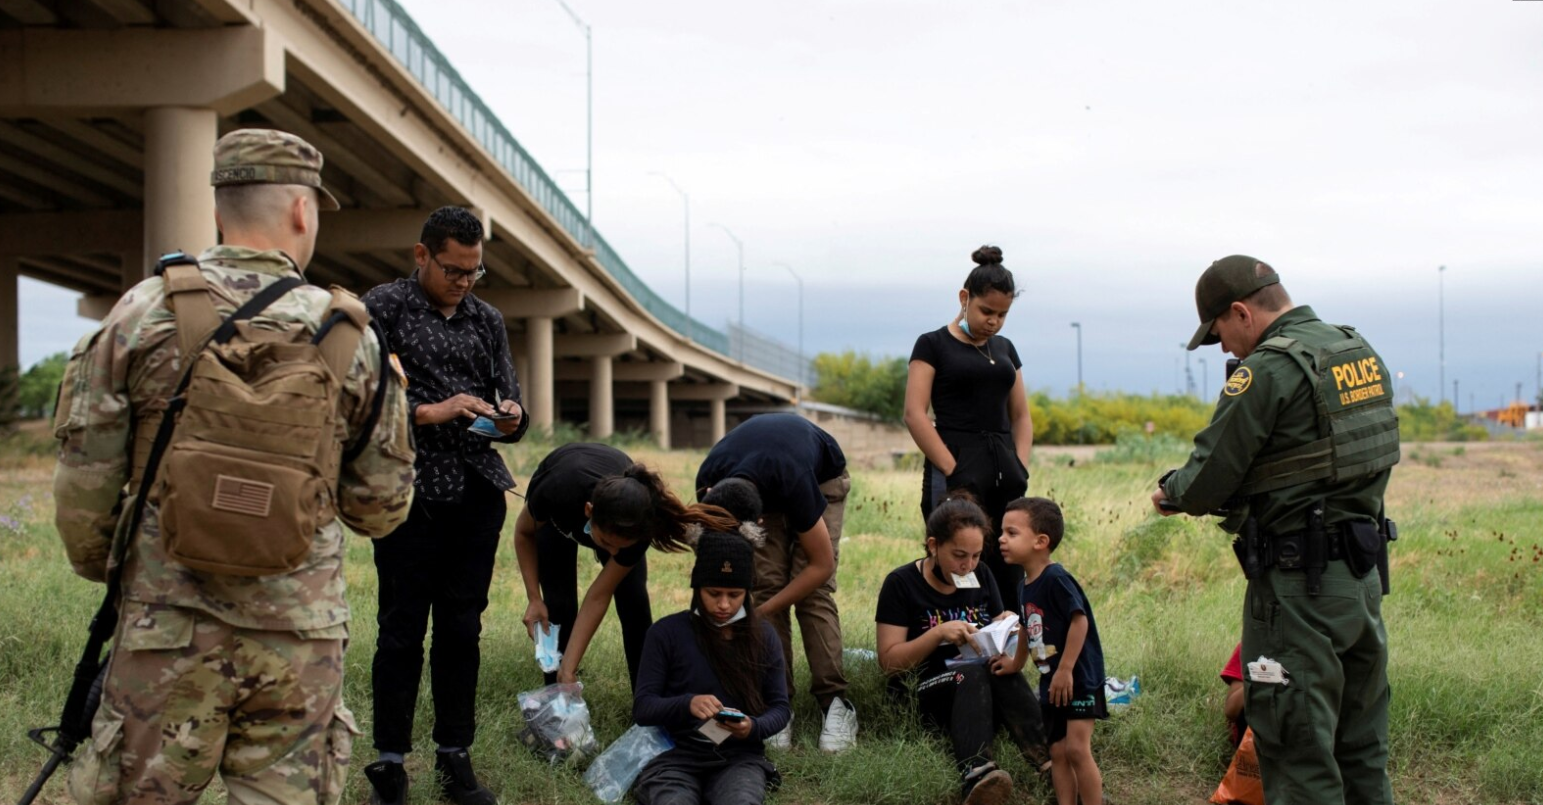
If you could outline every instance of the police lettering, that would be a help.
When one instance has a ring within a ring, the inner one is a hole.
[[[1375,356],[1370,356],[1331,367],[1331,372],[1335,380],[1340,404],[1346,406],[1385,396],[1382,371]]]
[[[1359,387],[1383,380],[1380,367],[1377,362],[1377,358],[1373,356],[1331,367],[1331,371],[1336,381],[1337,390],[1342,391]]]

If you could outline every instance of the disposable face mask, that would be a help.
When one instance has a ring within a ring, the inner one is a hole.
[[[970,330],[968,321],[967,310],[962,308],[959,323],[960,330],[968,337],[973,338],[973,335]]]
[[[555,673],[559,668],[562,655],[558,648],[558,638],[561,626],[553,623],[549,628],[544,628],[539,622],[535,626],[535,656],[539,666],[544,673]]]
[[[721,626],[727,626],[742,620],[747,617],[747,611],[743,604],[736,613],[727,620],[720,623],[715,620],[709,615],[704,615],[699,608],[693,610],[694,614],[707,619],[716,625]]]
[[[971,589],[981,587],[978,579],[973,571],[962,576],[951,573],[945,575],[935,558],[931,570],[940,583],[949,584],[951,578],[953,586],[960,589]]]

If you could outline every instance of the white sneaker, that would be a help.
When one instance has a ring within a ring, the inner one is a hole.
[[[832,701],[824,720],[819,741],[819,747],[822,751],[834,753],[844,751],[855,744],[858,728],[858,722],[855,709],[841,697],[836,697]]]
[[[790,712],[789,721],[785,727],[780,731],[764,741],[764,745],[769,749],[787,750],[791,749],[791,739],[792,717]]]

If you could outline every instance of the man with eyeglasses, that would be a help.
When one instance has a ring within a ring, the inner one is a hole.
[[[415,271],[408,277],[374,288],[362,298],[381,325],[407,379],[417,447],[416,495],[406,522],[374,545],[379,581],[379,631],[373,666],[374,742],[381,758],[364,769],[373,787],[371,803],[406,803],[408,784],[403,757],[409,752],[427,628],[432,614],[433,632],[430,660],[437,784],[446,798],[463,805],[493,805],[497,798],[477,780],[468,755],[475,734],[475,695],[480,659],[479,638],[498,542],[506,514],[505,492],[516,484],[491,442],[517,442],[528,428],[501,313],[471,292],[482,275],[483,227],[478,218],[463,208],[446,206],[430,215],[414,248]]]

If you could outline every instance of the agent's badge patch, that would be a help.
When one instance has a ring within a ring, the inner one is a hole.
[[[1252,379],[1252,372],[1250,368],[1240,366],[1227,380],[1224,387],[1224,393],[1228,396],[1237,396],[1243,393],[1250,387]]]

